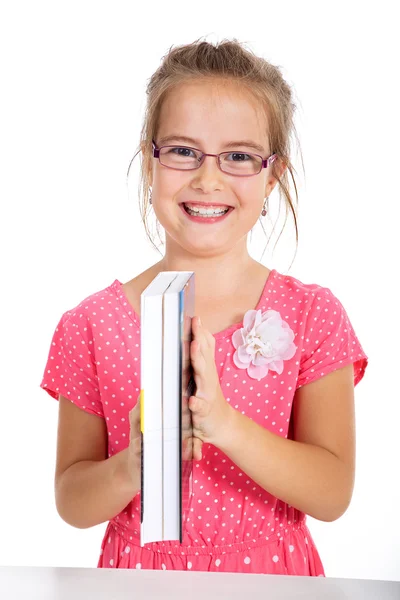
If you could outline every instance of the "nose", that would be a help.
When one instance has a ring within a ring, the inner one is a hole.
[[[202,163],[200,167],[193,171],[193,186],[202,189],[205,193],[219,189],[223,189],[223,182],[224,174],[220,169],[218,163],[218,158],[213,155],[205,155]]]

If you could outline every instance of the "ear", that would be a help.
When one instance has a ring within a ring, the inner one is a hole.
[[[285,164],[284,161],[278,158],[275,162],[276,164],[276,169],[278,173],[279,179],[281,178],[287,168],[286,162]]]
[[[287,166],[283,161],[278,158],[278,159],[274,161],[275,168],[278,174],[279,179],[281,178],[287,168]],[[271,176],[267,181],[266,187],[265,190],[265,196],[269,196],[272,192],[278,181],[276,178],[271,175]]]

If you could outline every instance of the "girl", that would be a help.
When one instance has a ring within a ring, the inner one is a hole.
[[[294,132],[292,95],[278,68],[257,57],[235,40],[215,45],[201,41],[172,49],[149,81],[147,108],[141,138],[144,222],[150,204],[166,233],[165,253],[160,261],[125,284],[116,281],[63,314],[55,331],[41,387],[60,402],[55,488],[56,506],[62,518],[75,527],[86,528],[108,521],[98,567],[220,571],[323,576],[325,571],[306,524],[306,515],[328,522],[339,518],[348,508],[353,491],[355,460],[354,387],[363,376],[368,361],[342,305],[329,288],[307,283],[265,267],[248,255],[247,234],[267,213],[268,198],[276,185],[297,221],[288,185],[288,170],[294,180],[289,150],[290,135]],[[191,354],[197,391],[190,399],[196,444],[193,471],[193,496],[185,524],[184,541],[139,545],[140,517],[140,449],[138,396],[140,389],[140,294],[159,272],[169,270],[193,270],[196,275],[196,306]]]

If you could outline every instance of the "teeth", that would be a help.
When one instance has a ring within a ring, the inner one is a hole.
[[[212,216],[225,214],[229,208],[228,207],[224,209],[218,208],[210,208],[188,207],[190,206],[185,204],[184,206],[190,214],[206,216],[210,215]]]

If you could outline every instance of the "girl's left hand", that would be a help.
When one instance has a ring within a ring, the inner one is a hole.
[[[194,373],[193,374],[196,385],[196,395],[189,398],[189,407],[192,412],[193,434],[194,439],[193,450],[195,460],[201,460],[201,447],[203,442],[210,443],[218,447],[224,437],[229,436],[230,421],[233,409],[225,399],[221,388],[215,360],[215,337],[201,325],[200,317],[193,317],[192,322],[193,339],[190,346],[190,357]]]

